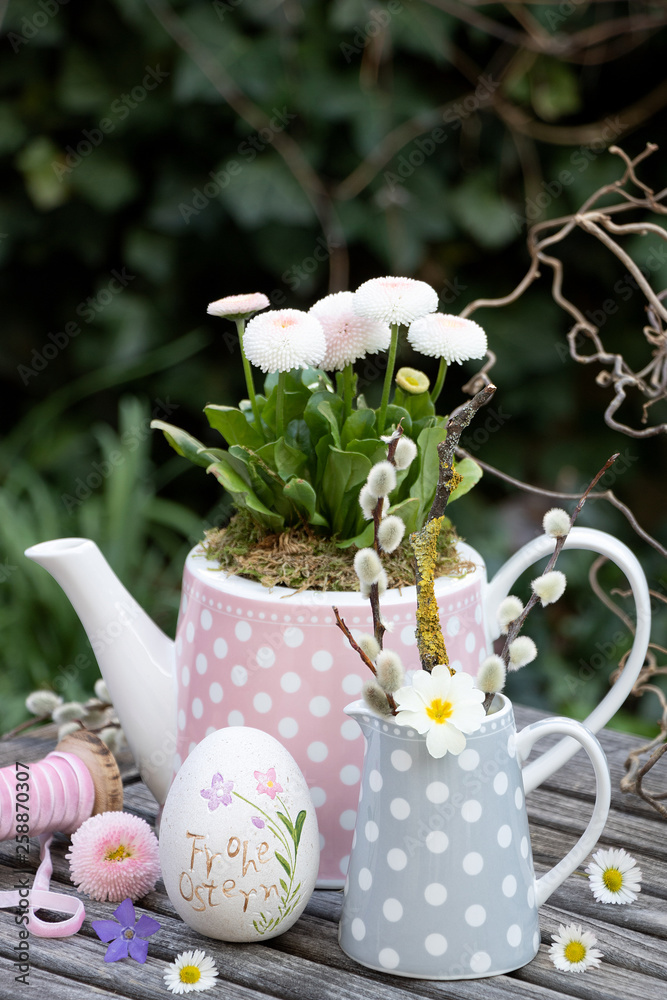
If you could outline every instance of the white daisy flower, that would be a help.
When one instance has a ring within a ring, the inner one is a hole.
[[[591,932],[582,930],[581,926],[573,924],[566,925],[560,924],[558,934],[552,936],[553,943],[549,950],[549,955],[555,967],[561,971],[583,972],[590,968],[598,967],[604,954],[594,947],[598,940]]]
[[[452,675],[445,664],[437,664],[430,673],[421,669],[414,674],[411,686],[402,687],[394,695],[399,710],[395,718],[397,724],[410,726],[422,734],[426,733],[426,747],[431,756],[439,758],[449,752],[457,756],[464,748],[466,743],[465,735],[477,731],[486,717],[483,707],[484,693],[475,687],[472,676],[460,671]]]
[[[642,873],[633,857],[621,848],[619,849],[599,850],[593,856],[592,861],[586,869],[589,878],[591,890],[597,900],[606,903],[627,904],[635,901],[641,888]]]
[[[435,313],[421,317],[412,322],[408,331],[408,340],[414,349],[427,356],[443,358],[447,363],[483,358],[487,350],[487,338],[484,330],[476,322],[459,316]]]
[[[354,309],[355,296],[352,292],[346,291],[327,295],[312,306],[309,313],[317,319],[322,326],[326,340],[326,351],[320,367],[327,371],[342,370],[348,363],[353,363],[369,354],[387,350],[390,344],[391,330],[389,324],[360,316]]]
[[[322,326],[315,317],[299,310],[287,308],[259,315],[250,320],[246,328],[243,341],[244,351],[249,361],[266,373],[284,372],[293,369],[319,366],[326,352],[326,341]]]
[[[211,315],[232,319],[242,319],[268,307],[271,303],[267,296],[262,293],[250,293],[228,296],[208,304],[207,313]]]
[[[164,973],[164,980],[167,988],[174,994],[183,994],[207,990],[214,986],[218,971],[213,959],[202,950],[181,952]]]
[[[438,303],[438,296],[435,290],[425,282],[405,277],[389,276],[367,280],[356,290],[354,308],[359,315],[384,323],[408,325],[418,318],[437,309]]]

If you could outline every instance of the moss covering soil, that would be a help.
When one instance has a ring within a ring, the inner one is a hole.
[[[359,589],[359,582],[352,565],[356,546],[340,549],[333,540],[309,533],[303,528],[292,528],[280,534],[265,534],[244,511],[234,515],[226,528],[208,530],[203,545],[208,559],[217,561],[221,570],[258,581],[268,588],[281,585],[300,590],[354,591]],[[435,575],[462,576],[473,568],[471,563],[460,560],[455,545],[459,539],[451,525],[447,522],[440,534]],[[414,561],[409,542],[406,538],[394,553],[381,556],[391,589],[415,584]]]

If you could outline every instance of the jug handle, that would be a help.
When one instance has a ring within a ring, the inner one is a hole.
[[[592,528],[575,526],[571,529],[563,548],[589,550],[608,557],[623,571],[630,585],[635,602],[636,628],[633,645],[620,677],[598,705],[584,721],[584,725],[594,733],[602,729],[623,703],[632,689],[643,665],[650,637],[651,619],[650,595],[646,578],[637,558],[625,544],[608,533]],[[492,641],[500,634],[497,622],[497,608],[519,576],[537,560],[552,553],[555,546],[555,539],[544,534],[525,545],[501,567],[489,583],[485,599],[486,620],[490,625]],[[567,761],[579,748],[577,741],[568,737],[525,766],[523,773],[524,785],[527,792],[535,788]]]
[[[526,758],[535,742],[545,736],[555,734],[566,735],[584,748],[592,763],[596,779],[596,796],[593,812],[585,831],[570,851],[551,869],[535,881],[536,905],[538,909],[586,857],[596,844],[604,828],[609,811],[611,796],[611,781],[606,757],[598,740],[583,724],[564,717],[554,717],[538,721],[524,728],[515,738],[515,746],[519,761]]]

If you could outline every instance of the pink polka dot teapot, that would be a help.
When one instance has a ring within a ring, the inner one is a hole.
[[[265,731],[282,742],[295,759],[307,780],[317,812],[321,841],[320,886],[342,887],[347,869],[359,794],[364,740],[357,722],[343,713],[346,705],[359,695],[368,670],[336,626],[332,606],[336,605],[353,633],[372,631],[370,603],[357,592],[296,592],[280,585],[269,591],[258,583],[223,573],[196,547],[185,560],[182,600],[175,643],[153,623],[113,573],[94,541],[81,538],[63,538],[34,545],[24,554],[49,571],[68,596],[83,623],[143,780],[162,807],[174,776],[185,758],[206,735],[228,726],[248,726]],[[435,589],[443,632],[453,667],[475,673],[497,637],[496,610],[521,572],[553,550],[554,539],[542,534],[519,550],[488,583],[483,558],[467,544],[460,543],[461,557],[475,567],[462,577],[437,579]],[[603,727],[626,699],[643,664],[650,634],[650,599],[645,576],[634,554],[616,538],[596,529],[574,527],[564,547],[590,550],[612,559],[626,575],[635,599],[637,625],[633,647],[621,676],[584,723],[594,732]],[[384,644],[400,653],[407,670],[420,667],[415,637],[415,587],[384,593],[383,612],[391,627]],[[577,742],[566,739],[522,768],[525,791],[535,788],[577,751]]]

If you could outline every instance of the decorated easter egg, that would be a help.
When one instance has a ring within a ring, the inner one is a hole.
[[[212,733],[198,744],[179,769],[167,796],[160,827],[160,859],[165,887],[173,906],[187,924],[205,936],[231,942],[246,942],[269,939],[287,930],[301,914],[315,885],[319,863],[319,837],[316,816],[306,781],[294,759],[274,737],[250,727],[232,727]]]

